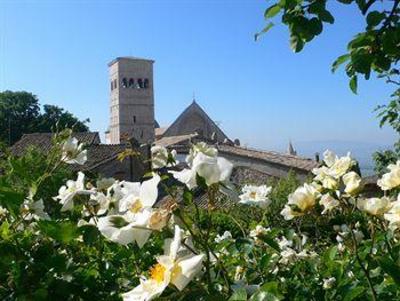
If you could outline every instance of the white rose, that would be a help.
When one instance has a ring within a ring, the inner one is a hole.
[[[386,213],[391,207],[391,203],[389,198],[385,197],[381,197],[383,198],[376,198],[362,199],[358,201],[358,208],[363,211],[367,212],[368,214],[375,215],[382,215]]]
[[[356,172],[352,171],[347,173],[343,176],[343,182],[345,185],[346,186],[344,191],[349,194],[353,194],[357,192],[360,189],[361,185],[361,178]]]
[[[239,203],[243,204],[252,205],[256,205],[262,208],[266,208],[270,203],[271,202],[268,198],[268,196],[272,189],[272,187],[268,187],[265,185],[259,186],[249,185],[245,185],[242,189],[242,193],[239,197],[240,199]]]
[[[297,188],[295,192],[289,195],[288,200],[288,205],[294,205],[303,213],[312,208],[315,206],[316,200],[320,194],[319,193],[312,185],[306,183],[301,187]]]
[[[381,189],[385,191],[388,190],[392,189],[400,185],[400,160],[395,163],[397,164],[391,164],[388,166],[389,172],[383,175],[382,178],[377,181],[377,185],[381,187]]]
[[[353,166],[354,162],[350,156],[350,154],[347,154],[347,156],[341,157],[337,160],[334,163],[330,168],[330,172],[329,172],[331,176],[337,179],[344,175],[349,169]]]
[[[394,230],[398,229],[400,226],[400,193],[396,201],[391,203],[391,207],[389,211],[385,214],[384,213],[384,217],[388,222],[389,220],[389,227]]]
[[[83,165],[87,160],[87,150],[83,150],[83,144],[78,141],[75,137],[70,137],[63,143],[62,148],[62,155],[61,160],[66,163],[69,164],[76,164]]]
[[[328,194],[324,194],[321,198],[319,202],[323,207],[324,205],[324,211],[323,209],[322,214],[324,214],[332,210],[338,206],[340,205],[339,201]]]

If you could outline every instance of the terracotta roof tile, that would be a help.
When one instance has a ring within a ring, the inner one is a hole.
[[[53,133],[33,133],[29,134],[24,134],[21,139],[14,144],[11,148],[11,152],[15,155],[21,155],[29,146],[33,145],[40,149],[41,151],[48,152],[52,145],[52,141]],[[73,133],[72,136],[76,138],[80,142],[86,144],[84,145],[99,144],[100,142],[100,138],[98,132],[84,132],[82,133]]]
[[[80,143],[84,143],[88,154],[88,160],[83,166],[77,165],[71,165],[72,169],[89,170],[109,160],[115,159],[117,155],[126,149],[126,145],[122,144],[113,145],[109,144],[101,144],[98,132],[90,132],[88,133],[73,133],[72,136],[76,138]],[[52,148],[52,133],[35,133],[33,134],[26,134],[16,143],[12,146],[11,151],[13,155],[20,156],[30,147],[34,147],[45,153],[46,153]]]
[[[198,136],[195,134],[188,134],[186,135],[174,136],[164,137],[156,141],[155,142],[156,145],[167,147],[174,145],[178,145],[182,143],[183,142],[187,142],[192,138]]]
[[[247,148],[236,146],[232,146],[224,144],[221,144],[216,146],[221,154],[231,154],[249,158],[262,160],[277,164],[309,171],[318,166],[318,162],[311,159],[305,158],[298,156],[291,155],[270,151],[264,151]]]

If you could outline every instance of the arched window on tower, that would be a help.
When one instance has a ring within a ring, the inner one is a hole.
[[[114,82],[114,89],[118,88],[117,87],[117,81],[115,78],[113,82]]]
[[[149,79],[146,78],[144,81],[144,88],[147,89],[149,88]]]
[[[112,80],[110,84],[111,90],[111,92],[114,88],[113,82]]]
[[[128,85],[130,89],[131,88],[134,88],[134,80],[135,79],[131,78],[130,77]]]
[[[122,88],[127,88],[128,83],[126,78],[123,78],[122,81],[121,86],[122,84]]]
[[[137,81],[138,83],[139,89],[143,89],[144,87],[143,80],[142,79],[138,79]]]
[[[133,116],[133,122],[136,123],[136,116]]]

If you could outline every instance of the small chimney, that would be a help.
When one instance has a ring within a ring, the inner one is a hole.
[[[320,162],[320,155],[317,151],[315,154],[315,160],[316,162]]]

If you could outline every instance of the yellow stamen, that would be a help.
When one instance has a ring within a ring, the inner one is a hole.
[[[256,192],[251,192],[250,194],[250,198],[255,199],[257,195]]]
[[[129,208],[132,213],[136,213],[140,211],[140,208],[141,210],[143,206],[141,201],[140,199],[136,199]]]
[[[162,282],[164,279],[164,274],[166,270],[166,269],[163,265],[159,264],[155,264],[150,270],[150,278],[156,281],[157,282]]]

